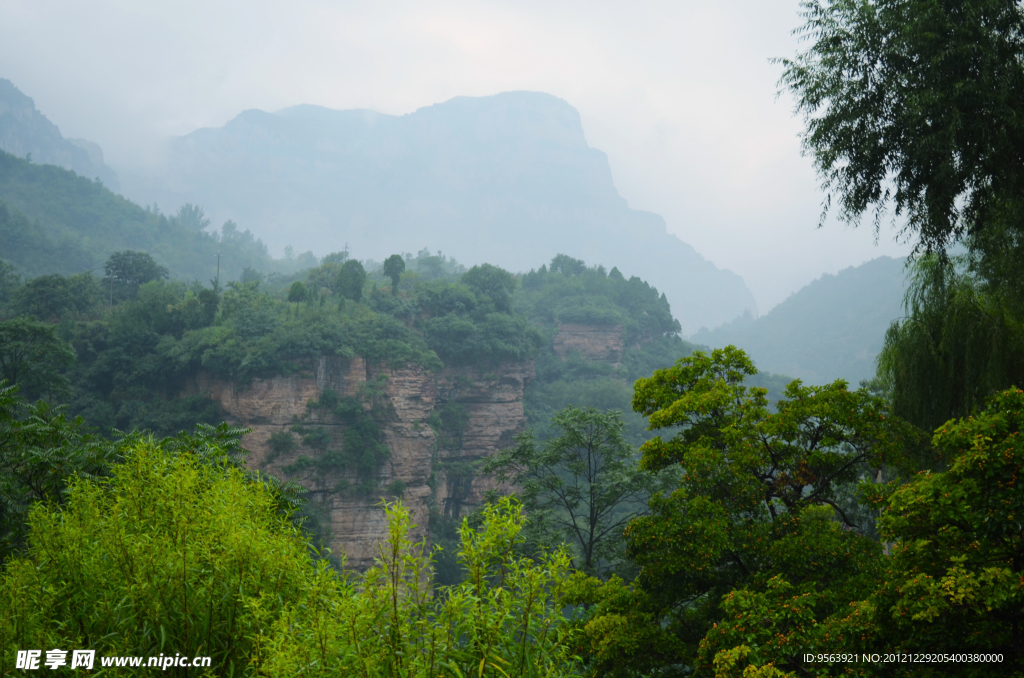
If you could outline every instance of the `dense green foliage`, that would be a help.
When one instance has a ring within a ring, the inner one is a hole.
[[[171,455],[150,443],[141,442],[125,451],[125,463],[114,465],[110,480],[73,482],[63,510],[37,504],[29,516],[29,546],[25,554],[6,562],[0,601],[4,669],[13,666],[13,649],[31,647],[90,648],[101,654],[155,655],[165,652],[212,656],[222,675],[246,673],[254,645],[251,637],[259,629],[245,603],[265,591],[275,600],[296,598],[310,569],[305,543],[297,529],[279,512],[275,496],[263,486],[247,481],[238,468],[204,465],[190,455]]]
[[[262,675],[293,676],[302,670],[313,675],[396,676],[558,677],[583,675],[577,660],[570,656],[564,637],[566,627],[563,611],[570,564],[567,553],[559,551],[535,561],[515,555],[524,522],[517,505],[505,500],[483,510],[479,530],[473,531],[464,519],[459,530],[461,541],[458,556],[468,575],[463,583],[431,594],[431,570],[424,544],[411,543],[408,535],[411,524],[407,512],[399,506],[388,507],[389,529],[387,540],[381,544],[377,564],[363,576],[359,587],[320,567],[304,594],[272,623],[265,623],[256,662]],[[272,606],[267,617],[274,619]]]
[[[731,647],[721,635],[730,614],[730,591],[748,590],[769,597],[781,595],[814,596],[813,614],[818,620],[846,613],[846,605],[871,593],[878,582],[881,546],[865,534],[859,519],[844,507],[844,491],[886,464],[907,468],[919,436],[912,427],[888,415],[884,403],[862,391],[850,392],[842,381],[823,387],[806,387],[794,381],[772,412],[764,389],[745,387],[743,378],[756,372],[748,358],[732,346],[709,355],[699,352],[637,383],[633,406],[648,417],[652,428],[674,431],[672,438],[655,437],[643,445],[641,467],[653,471],[668,467],[681,468],[678,486],[669,494],[657,494],[650,500],[650,515],[635,519],[624,532],[630,557],[641,568],[633,587],[626,590],[618,580],[584,589],[580,600],[596,604],[584,634],[598,672],[633,676],[668,665],[711,673],[717,652]],[[801,662],[796,646],[786,660],[791,668]]]
[[[1020,307],[993,285],[973,272],[967,262],[928,256],[914,262],[912,283],[906,298],[906,319],[893,323],[885,336],[884,349],[879,357],[879,374],[892,402],[895,413],[927,430],[933,430],[952,417],[965,416],[981,406],[989,395],[999,389],[1024,382],[1024,328]]]
[[[1020,508],[1021,432],[1024,392],[1011,388],[992,397],[978,416],[947,422],[931,440],[948,464],[947,472],[916,474],[903,483],[865,484],[864,495],[880,509],[881,536],[892,553],[886,558],[876,546],[852,559],[850,535],[839,530],[829,511],[817,511],[815,528],[803,543],[806,550],[791,573],[781,570],[762,585],[732,591],[722,598],[722,617],[700,644],[699,657],[709,675],[782,677],[807,671],[804,653],[834,653],[839,645],[848,659],[817,662],[812,669],[819,676],[1020,676],[1021,542],[1016,523]],[[900,655],[965,653],[959,661],[891,663],[862,661],[882,647]],[[801,576],[824,561],[829,569],[825,589],[801,583]],[[860,568],[863,576],[849,579],[852,564]]]
[[[1024,540],[1018,527],[1022,509],[1021,473],[1024,468],[1024,391],[1012,389],[993,396],[975,416],[948,422],[936,431],[932,445],[949,465],[945,472],[919,474],[904,486],[886,488],[893,494],[879,493],[888,506],[879,521],[883,538],[894,545],[884,587],[870,600],[876,611],[872,633],[874,639],[886,639],[888,646],[906,651],[929,651],[933,648],[948,648],[966,652],[1000,652],[1020,663],[1021,627],[1024,619]],[[985,667],[959,667],[958,675],[993,675],[997,673]]]
[[[140,286],[149,282],[166,279],[169,273],[166,268],[156,263],[148,253],[128,250],[111,254],[104,266],[105,278],[111,291],[111,299],[116,292],[119,299],[131,299],[136,297]]]
[[[672,316],[667,300],[648,284],[635,277],[627,280],[615,269],[608,273],[602,266],[589,267],[582,261],[559,254],[550,264],[523,275],[514,300],[516,310],[540,327],[548,337],[537,357],[537,375],[526,391],[525,407],[529,423],[541,440],[554,434],[550,428],[554,415],[566,405],[623,411],[626,441],[635,446],[647,439],[642,419],[630,411],[633,381],[673,362],[693,349],[679,337],[679,324]],[[584,325],[604,329],[621,338],[623,347],[620,358],[592,359],[573,352],[564,358],[555,353],[552,342],[562,324]]]
[[[64,501],[70,480],[75,476],[89,478],[106,472],[115,455],[113,447],[106,441],[88,433],[80,419],[68,420],[62,407],[52,407],[42,400],[31,406],[18,396],[17,387],[0,380],[0,561],[24,545],[27,513],[34,502],[58,504]]]
[[[305,371],[321,356],[361,356],[374,362],[415,362],[434,369],[441,365],[421,334],[390,314],[373,312],[364,304],[315,304],[308,294],[297,305],[289,291],[276,293],[263,289],[258,281],[228,284],[222,294],[201,285],[153,280],[135,287],[143,278],[161,274],[151,258],[135,253],[121,253],[120,258],[154,270],[117,273],[128,285],[108,312],[107,290],[88,274],[66,278],[57,274],[33,279],[11,290],[6,308],[13,318],[0,322],[0,367],[11,382],[20,382],[26,395],[67,392],[70,383],[72,412],[84,414],[92,425],[126,430],[139,427],[170,434],[199,422],[214,423],[220,418],[219,407],[199,395],[180,400],[190,378],[200,371],[241,384],[253,378]],[[21,314],[31,314],[53,325],[31,320]],[[126,263],[113,256],[113,267]],[[473,355],[487,357],[486,347]],[[528,355],[528,345],[518,356]]]
[[[17,648],[35,647],[97,650],[97,655],[156,655],[162,652],[212,656],[214,675],[295,676],[301,671],[315,675],[402,676],[557,676],[580,675],[562,640],[564,624],[561,612],[569,558],[561,551],[536,562],[513,555],[523,523],[517,506],[507,501],[486,511],[479,533],[463,525],[460,556],[471,576],[460,586],[430,597],[429,559],[422,544],[409,543],[409,514],[400,506],[388,507],[389,537],[381,546],[379,563],[357,583],[310,559],[303,536],[281,511],[277,494],[262,483],[254,482],[230,463],[205,463],[194,453],[173,453],[151,441],[139,440],[120,450],[125,461],[112,467],[109,479],[80,478],[69,485],[65,506],[37,504],[30,513],[28,550],[4,563],[0,586],[0,672],[12,670]],[[173,668],[170,675],[186,675],[187,669]]]
[[[71,347],[57,336],[55,327],[39,322],[28,316],[0,322],[0,380],[19,385],[26,395],[32,397],[64,395],[69,391],[70,384],[65,374],[75,362],[75,354]]]
[[[672,317],[666,297],[635,276],[627,280],[614,267],[609,273],[601,266],[589,267],[582,261],[559,254],[551,263],[524,275],[522,281],[522,293],[517,297],[516,306],[524,314],[547,325],[562,323],[577,323],[587,325],[622,325],[625,333],[626,343],[631,344],[680,332],[679,323]]]

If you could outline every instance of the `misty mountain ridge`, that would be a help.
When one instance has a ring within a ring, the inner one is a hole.
[[[114,192],[120,192],[120,183],[117,174],[105,164],[101,148],[93,142],[81,139],[65,139],[57,126],[36,109],[33,100],[21,92],[11,81],[0,78],[0,149],[21,158],[31,157],[32,162],[40,164],[52,164],[75,172],[88,179],[98,179]]]
[[[631,209],[615,188],[606,154],[587,145],[578,111],[553,95],[533,92],[509,92],[487,97],[459,97],[397,117],[366,110],[334,110],[308,104],[271,113],[248,109],[220,128],[205,128],[169,141],[159,165],[132,173],[122,171],[125,194],[142,203],[176,207],[184,203],[201,204],[216,222],[231,219],[253,230],[272,247],[315,251],[319,256],[345,247],[362,257],[382,259],[390,254],[430,245],[466,264],[489,262],[514,271],[529,271],[561,253],[647,280],[666,295],[685,332],[729,321],[747,311],[757,316],[756,302],[741,277],[706,260],[691,247],[669,233],[660,215]]]
[[[759,319],[744,316],[712,330],[703,329],[689,338],[691,342],[717,348],[732,344],[747,351],[760,370],[789,375],[811,384],[824,384],[841,377],[855,386],[862,380],[875,376],[875,359],[882,347],[886,331],[892,322],[904,315],[902,304],[905,288],[904,260],[880,257],[856,267],[847,268],[834,275],[826,274],[799,290]]]

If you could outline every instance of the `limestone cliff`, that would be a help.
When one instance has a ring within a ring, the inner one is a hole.
[[[574,351],[578,351],[584,358],[594,361],[607,361],[617,368],[621,361],[625,345],[622,325],[592,325],[568,323],[559,323],[557,333],[553,340],[553,348],[556,354],[564,360]]]
[[[454,516],[482,502],[483,492],[494,487],[493,480],[472,471],[475,464],[510,443],[514,434],[525,427],[522,393],[534,374],[533,363],[507,364],[491,368],[449,368],[437,374],[415,367],[393,369],[368,363],[362,359],[323,358],[308,373],[262,380],[239,386],[199,374],[187,389],[193,393],[206,393],[219,402],[231,422],[253,429],[241,442],[252,453],[247,463],[254,468],[296,481],[309,488],[311,505],[328,527],[330,546],[335,553],[344,551],[350,568],[362,570],[372,564],[378,543],[386,536],[386,526],[379,499],[401,496],[417,526],[412,535],[416,539],[428,537],[428,519],[431,506]],[[355,470],[344,468],[326,468],[308,463],[344,446],[346,424],[328,411],[307,405],[320,399],[328,389],[342,397],[358,395],[374,384],[380,384],[374,397],[388,414],[381,423],[383,443],[390,452],[373,479],[379,492],[352,491],[358,481]],[[461,416],[458,436],[439,436],[427,421],[438,407],[457,406]],[[271,445],[271,436],[291,431],[296,425],[303,430],[316,429],[320,437],[315,447],[297,440],[293,450]]]

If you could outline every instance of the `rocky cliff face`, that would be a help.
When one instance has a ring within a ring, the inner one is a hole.
[[[416,540],[427,536],[430,507],[457,517],[482,501],[484,491],[495,487],[494,480],[471,471],[476,463],[511,443],[513,435],[524,428],[523,391],[534,375],[534,364],[510,364],[487,369],[451,368],[435,374],[416,367],[393,369],[369,364],[359,359],[322,358],[310,373],[255,381],[243,387],[198,374],[187,390],[192,393],[206,393],[219,402],[231,422],[253,429],[242,442],[252,452],[248,465],[300,483],[309,489],[311,505],[329,531],[329,545],[335,553],[344,552],[350,568],[361,570],[371,566],[379,542],[386,537],[385,515],[379,504],[381,497],[391,500],[400,495],[418,527],[411,533]],[[355,469],[327,465],[332,451],[344,450],[347,424],[328,410],[307,405],[320,400],[329,389],[340,397],[366,395],[368,385],[376,387],[373,397],[379,411],[388,413],[381,421],[382,441],[390,452],[373,479],[377,492],[355,491],[360,479]],[[428,421],[440,407],[459,412],[457,435],[438,434]],[[305,440],[292,434],[292,448],[279,444],[293,429],[318,432]]]
[[[622,325],[600,326],[566,323],[559,323],[558,331],[553,340],[553,346],[555,353],[564,360],[574,351],[578,351],[585,359],[611,362],[616,369],[620,365],[625,345]]]

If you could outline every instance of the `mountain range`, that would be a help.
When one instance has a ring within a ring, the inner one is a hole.
[[[224,250],[226,272],[271,265],[259,236],[274,247],[285,243],[322,254],[348,247],[353,256],[368,260],[432,245],[465,263],[493,262],[515,271],[531,269],[563,252],[646,280],[665,293],[689,340],[712,347],[735,344],[748,351],[761,369],[822,384],[840,376],[854,383],[874,375],[874,361],[889,323],[902,315],[903,262],[885,257],[814,281],[761,318],[741,277],[715,267],[668,231],[658,215],[631,209],[616,190],[605,154],[587,145],[578,113],[564,101],[544,93],[516,92],[481,98],[461,97],[402,116],[301,106],[273,113],[247,110],[221,128],[203,129],[168,141],[161,164],[142,171],[121,171],[125,193],[138,201],[175,206],[188,202],[204,205],[214,219],[233,219],[252,229],[252,234],[234,228],[207,239],[106,192],[119,187],[118,174],[105,165],[98,145],[64,139],[57,128],[10,81],[0,80],[0,148],[20,158],[0,157],[0,199],[29,218],[19,223],[13,212],[1,230],[18,236],[4,247],[26,273],[95,268],[113,248],[146,247],[186,278],[196,274],[166,238],[200,239],[184,249]],[[73,170],[80,178],[49,171],[43,163]],[[217,258],[204,253],[201,278]]]
[[[168,142],[158,165],[121,172],[125,195],[141,203],[175,207],[184,203],[201,204],[215,220],[231,219],[251,229],[273,248],[291,247],[323,255],[347,246],[354,256],[376,259],[429,246],[468,264],[489,262],[513,271],[529,271],[561,253],[641,277],[665,293],[685,332],[718,325],[747,312],[757,316],[755,299],[739,275],[718,268],[670,232],[660,215],[632,209],[616,190],[606,155],[587,145],[579,113],[563,99],[537,92],[511,92],[485,97],[460,97],[397,117],[366,110],[334,110],[305,104],[273,113],[249,109],[220,128],[201,129]]]
[[[905,288],[904,261],[882,256],[860,266],[845,269],[834,275],[826,274],[798,291],[759,319],[747,315],[712,330],[703,330],[689,337],[691,342],[711,347],[733,344],[747,351],[759,369],[799,378],[810,384],[823,384],[842,377],[854,386],[875,375],[875,358],[881,349],[885,333],[891,322],[903,316],[902,300]]]

